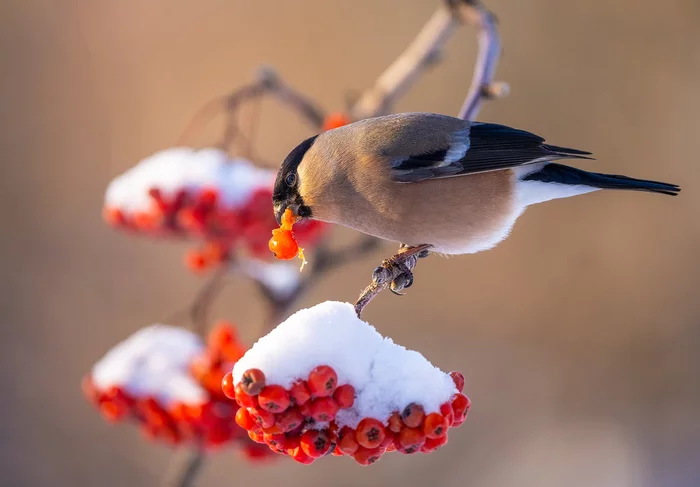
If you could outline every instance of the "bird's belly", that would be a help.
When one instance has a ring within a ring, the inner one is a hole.
[[[398,185],[386,204],[391,209],[378,218],[359,218],[352,226],[361,231],[388,240],[410,245],[431,244],[436,252],[447,254],[476,253],[493,247],[506,238],[523,209],[514,198],[514,179],[509,171],[499,171],[465,177]],[[411,202],[405,208],[391,207],[391,201]]]

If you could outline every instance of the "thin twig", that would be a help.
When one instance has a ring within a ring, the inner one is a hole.
[[[456,10],[461,13],[464,22],[477,27],[478,53],[476,63],[470,88],[463,104],[459,112],[459,117],[466,120],[475,120],[481,107],[483,100],[501,97],[507,95],[508,85],[504,83],[494,83],[494,77],[501,50],[501,44],[495,16],[489,11],[477,0],[450,0]]]
[[[442,5],[432,16],[410,45],[406,49],[378,78],[373,86],[364,92],[355,103],[351,110],[351,116],[357,120],[387,114],[398,98],[404,94],[423,72],[437,60],[440,52],[448,40],[459,25],[459,20],[451,8]]]
[[[313,264],[306,276],[292,291],[281,296],[260,280],[256,279],[257,286],[269,304],[269,313],[266,321],[265,332],[269,331],[286,317],[294,303],[307,291],[312,284],[316,283],[321,276],[372,251],[379,246],[380,240],[364,234],[358,241],[344,248],[332,250],[322,244],[315,250]]]
[[[241,104],[252,99],[258,99],[265,95],[270,94],[297,112],[311,125],[316,129],[322,126],[325,115],[315,102],[285,83],[279,75],[273,68],[265,66],[259,69],[254,82],[237,89],[230,94],[218,97],[205,104],[194,116],[178,140],[178,145],[185,145],[192,144],[195,134],[200,131],[215,117],[222,112],[226,114],[226,124],[223,135],[217,146],[224,150],[230,149],[231,145],[240,132],[236,119],[238,110]]]
[[[214,272],[214,273],[200,290],[194,300],[190,308],[190,318],[194,332],[204,339],[206,334],[210,310],[213,303],[227,282],[225,279],[229,271],[229,262],[220,265]]]
[[[165,474],[160,483],[161,487],[193,487],[195,484],[195,480],[204,463],[205,455],[201,449],[197,449],[187,453],[187,456],[181,459],[178,457],[174,457]]]

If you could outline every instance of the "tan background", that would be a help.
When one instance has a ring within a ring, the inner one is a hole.
[[[700,4],[695,0],[578,2],[493,0],[488,3],[500,18],[505,51],[498,75],[512,84],[512,96],[487,106],[480,118],[536,131],[556,143],[595,151],[594,169],[679,183],[684,191],[679,198],[633,193],[600,193],[531,208],[519,221],[511,238],[490,253],[422,262],[408,298],[381,297],[368,309],[367,318],[405,346],[416,347],[442,368],[464,370],[475,407],[468,421],[439,453],[409,459],[394,454],[368,470],[336,458],[307,469],[282,461],[271,467],[251,469],[230,452],[213,457],[199,485],[308,485],[369,486],[416,485],[488,487],[700,486],[700,257],[698,126],[700,101]],[[78,379],[107,348],[130,333],[185,306],[201,282],[180,265],[184,246],[130,238],[109,230],[99,218],[107,181],[142,157],[172,143],[195,110],[209,98],[247,82],[259,62],[272,62],[291,83],[316,97],[327,109],[342,110],[345,92],[366,87],[403,48],[437,5],[436,1],[387,0],[254,2],[242,0],[173,1],[7,0],[0,4],[2,204],[0,371],[0,484],[11,486],[155,486],[171,455],[166,448],[146,443],[133,428],[108,426],[81,398]],[[450,43],[444,64],[423,78],[397,109],[456,113],[468,85],[475,53],[474,32],[464,29]],[[353,300],[377,262],[393,249],[389,246],[352,266],[328,276],[300,306],[330,299]],[[271,160],[280,160],[295,142],[310,134],[290,115],[270,107],[265,113],[259,147]],[[237,320],[252,341],[263,312],[244,303],[255,296],[252,286],[240,281],[219,300],[216,315]]]

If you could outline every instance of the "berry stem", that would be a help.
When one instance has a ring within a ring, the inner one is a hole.
[[[187,453],[186,457],[180,457],[176,456],[172,459],[164,476],[160,483],[161,487],[194,487],[196,478],[204,465],[204,452],[200,449],[196,449]]]

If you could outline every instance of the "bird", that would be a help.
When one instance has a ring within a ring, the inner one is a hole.
[[[675,195],[681,191],[678,185],[617,175],[597,173],[554,162],[569,159],[593,159],[591,152],[547,144],[544,138],[530,132],[495,123],[475,122],[436,113],[411,112],[381,116],[358,121],[309,137],[291,150],[280,166],[273,188],[273,210],[278,223],[288,207],[298,219],[314,219],[346,226],[372,236],[401,244],[398,253],[383,263],[383,267],[404,265],[403,272],[409,277],[394,287],[409,287],[413,276],[404,264],[411,257],[437,253],[446,255],[469,254],[491,249],[508,236],[519,216],[531,205],[606,189],[629,190]],[[388,279],[395,275],[376,268],[373,280]]]

